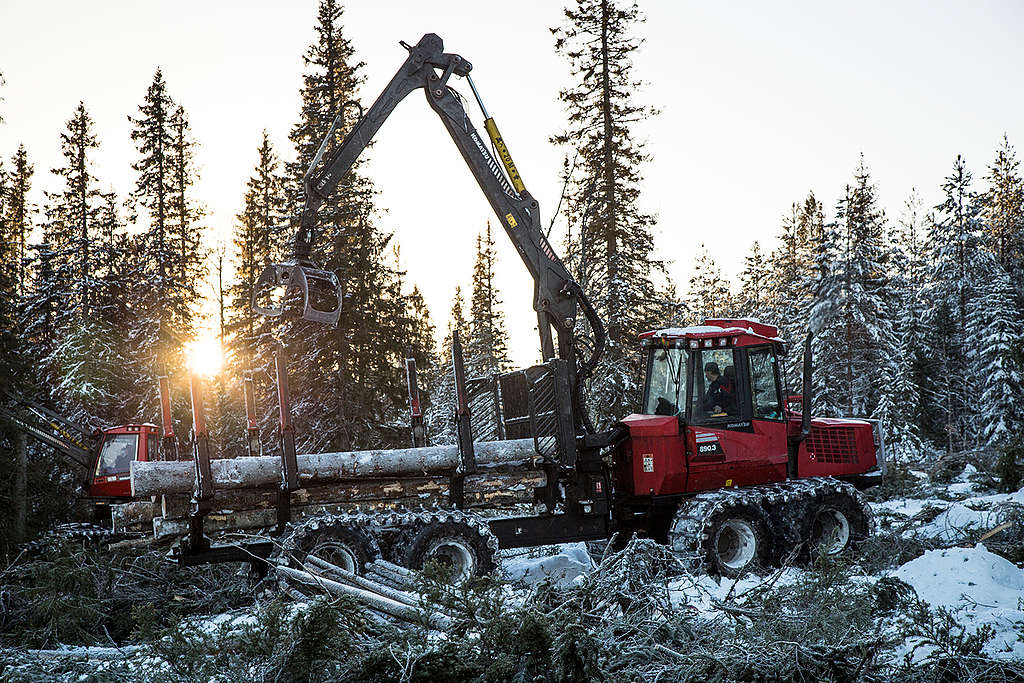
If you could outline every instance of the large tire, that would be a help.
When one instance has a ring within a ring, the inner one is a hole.
[[[292,538],[286,546],[294,563],[301,563],[309,554],[356,574],[363,574],[366,564],[382,557],[380,547],[375,537],[359,525],[349,521],[337,520],[305,530],[302,534]]]
[[[839,555],[856,546],[868,537],[870,530],[870,519],[864,503],[852,492],[842,492],[828,495],[810,506],[805,524],[804,537],[809,556],[812,559],[822,553],[831,556]]]
[[[704,522],[700,547],[709,573],[730,578],[736,578],[753,569],[767,564],[771,556],[771,539],[766,521],[761,511],[746,505],[727,505],[716,511]]]
[[[420,570],[428,563],[432,561],[451,567],[454,581],[460,583],[474,576],[482,576],[492,573],[495,568],[495,550],[480,529],[463,521],[448,520],[431,522],[425,524],[415,532],[403,555],[401,564],[410,569]]]

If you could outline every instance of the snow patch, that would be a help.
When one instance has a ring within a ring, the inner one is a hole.
[[[558,585],[569,585],[592,569],[594,565],[584,543],[572,543],[558,546],[559,551],[554,554],[532,557],[528,554],[507,558],[503,563],[503,570],[507,579],[529,585],[533,585],[548,579]]]
[[[989,552],[982,544],[970,548],[954,548],[930,551],[894,571],[893,576],[911,585],[921,599],[934,608],[943,607],[955,610],[962,609],[961,615],[964,625],[973,629],[989,623],[997,633],[986,647],[986,653],[993,657],[1013,659],[1024,657],[1024,643],[1018,636],[1024,628],[1024,571],[1002,557]]]
[[[907,535],[929,538],[945,542],[956,542],[967,538],[971,533],[984,532],[992,529],[1005,522],[1012,505],[1024,505],[1024,489],[1011,494],[999,494],[976,497],[967,501],[952,503],[930,523],[906,532]]]

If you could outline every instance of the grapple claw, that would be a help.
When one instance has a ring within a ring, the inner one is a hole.
[[[261,315],[269,317],[277,317],[281,315],[289,301],[301,295],[302,319],[336,326],[340,317],[343,295],[342,287],[335,273],[318,268],[313,263],[290,261],[268,266],[260,275],[254,287],[252,304],[255,311]]]

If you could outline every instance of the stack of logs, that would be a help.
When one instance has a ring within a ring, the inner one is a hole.
[[[355,507],[434,506],[447,504],[449,477],[461,460],[456,446],[435,446],[418,448],[297,455],[300,484],[305,488],[291,493],[292,519],[310,514],[344,511]],[[185,461],[131,463],[132,502],[111,507],[115,532],[147,530],[151,526],[156,541],[187,534],[195,469],[193,463]],[[210,461],[215,490],[212,513],[206,517],[205,528],[209,531],[268,527],[276,524],[277,487],[281,478],[280,457],[245,457]],[[533,439],[475,443],[477,472],[465,477],[465,500],[468,507],[504,508],[533,501],[533,488],[544,483],[544,476],[534,468],[536,457]]]

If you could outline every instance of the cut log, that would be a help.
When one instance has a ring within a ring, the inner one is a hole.
[[[454,470],[460,461],[457,445],[416,448],[298,455],[299,480],[305,486],[362,479],[376,479],[445,474]],[[186,461],[133,461],[131,465],[132,496],[136,497],[191,492],[194,484],[194,464]],[[251,489],[276,485],[281,478],[281,459],[276,457],[246,457],[233,459],[217,459],[210,462],[215,490]],[[533,439],[478,442],[474,447],[477,464],[482,468],[528,463],[537,457]]]
[[[133,501],[128,503],[111,505],[112,530],[116,533],[129,531],[135,525],[150,523],[160,512],[158,505],[150,501]]]
[[[300,512],[304,507],[328,504],[346,504],[350,507],[370,507],[404,505],[413,507],[447,505],[448,479],[434,477],[396,480],[356,482],[315,487],[292,492],[291,505]],[[522,472],[513,474],[469,475],[465,481],[465,499],[468,507],[483,507],[498,508],[533,502],[533,489],[545,482],[544,474],[535,472]],[[276,508],[277,492],[263,490],[259,491],[225,491],[216,493],[212,505],[213,515],[221,515],[244,510],[271,509]],[[166,520],[187,518],[191,513],[190,497],[182,494],[162,496],[162,517]]]
[[[316,587],[333,594],[351,597],[370,608],[411,623],[426,624],[432,628],[442,630],[451,626],[451,619],[443,614],[414,607],[373,592],[304,571],[297,570],[282,566],[276,566],[275,571],[282,576],[300,583]]]

